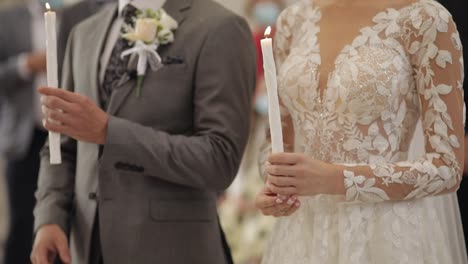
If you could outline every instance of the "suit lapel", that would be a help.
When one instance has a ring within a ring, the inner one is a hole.
[[[191,6],[193,0],[167,0],[163,7],[164,10],[178,22],[179,26],[182,24],[185,19],[187,14],[185,11],[187,11]]]
[[[122,77],[118,87],[114,91],[111,98],[107,112],[111,115],[115,115],[128,97],[132,91],[136,90],[136,81],[130,79],[127,75]],[[163,7],[166,12],[177,21],[180,27],[184,21],[186,17],[187,13],[186,11],[191,7],[192,0],[167,0]],[[177,36],[175,40],[177,42]],[[150,69],[147,70],[150,71]],[[144,90],[144,84],[143,87]]]
[[[96,102],[99,102],[99,95],[98,91],[99,87],[99,64],[105,42],[107,38],[107,34],[112,23],[114,17],[117,11],[117,4],[111,4],[111,5],[104,7],[101,14],[102,18],[102,23],[96,23],[92,30],[89,31],[89,36],[90,42],[88,43],[93,43],[92,47],[92,52],[89,53],[90,69],[90,78],[92,87],[90,87],[92,99]]]

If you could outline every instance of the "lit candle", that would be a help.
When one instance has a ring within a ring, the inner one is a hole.
[[[266,85],[268,94],[268,105],[269,119],[271,139],[272,151],[274,153],[279,153],[284,152],[283,139],[281,120],[280,108],[279,103],[277,83],[277,75],[273,52],[273,45],[272,40],[269,36],[271,32],[271,27],[268,27],[265,32],[265,39],[261,40],[261,44],[263,57],[264,75]]]
[[[46,42],[47,66],[47,77],[48,87],[58,87],[58,81],[57,48],[57,42],[56,19],[56,13],[50,10],[50,5],[46,3],[47,12],[45,12],[44,16],[45,20]],[[60,134],[52,132],[49,132],[50,164],[61,164],[62,160],[61,158],[60,139]]]

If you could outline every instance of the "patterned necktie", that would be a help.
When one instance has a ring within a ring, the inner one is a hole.
[[[105,73],[103,83],[99,91],[101,106],[105,109],[107,109],[110,98],[112,94],[113,90],[117,85],[123,75],[127,74],[127,67],[129,59],[128,56],[122,59],[121,56],[122,52],[131,47],[129,42],[125,38],[119,37],[112,51]],[[138,9],[132,5],[128,4],[122,11],[121,15],[124,20],[124,25],[134,26],[134,19],[137,14]],[[123,26],[121,30],[122,32],[125,26]]]

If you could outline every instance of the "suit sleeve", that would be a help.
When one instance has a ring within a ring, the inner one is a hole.
[[[232,16],[223,18],[219,23],[212,23],[200,52],[196,70],[194,74],[194,132],[191,136],[173,135],[126,120],[115,117],[109,119],[107,139],[101,161],[103,167],[111,168],[119,161],[142,165],[141,175],[152,176],[169,182],[195,188],[219,191],[226,189],[232,182],[236,174],[247,141],[249,129],[250,103],[255,86],[256,66],[255,60],[256,56],[255,49],[250,30],[246,22],[240,18]]]
[[[58,165],[50,165],[49,145],[47,141],[41,152],[41,161],[38,184],[38,188],[36,194],[36,198],[37,202],[34,211],[35,221],[34,230],[37,231],[41,226],[51,224],[58,224],[65,232],[69,231],[69,219],[72,206],[75,177],[77,146],[76,141],[63,135],[61,136],[62,142],[61,146],[62,158],[62,164]],[[73,47],[73,31],[72,33],[67,48],[64,64],[62,87],[66,87],[73,92],[74,89],[72,62],[73,60],[72,54]]]

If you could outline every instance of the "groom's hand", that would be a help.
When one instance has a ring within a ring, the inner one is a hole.
[[[38,230],[31,255],[31,260],[33,264],[50,264],[54,263],[58,255],[63,264],[70,264],[71,260],[67,237],[60,227],[56,225],[45,225]]]
[[[41,98],[42,110],[45,116],[43,123],[44,127],[49,131],[63,134],[79,141],[104,145],[106,141],[107,125],[109,118],[108,114],[95,104],[92,100],[87,97],[61,89],[41,87],[38,92],[43,95]]]

